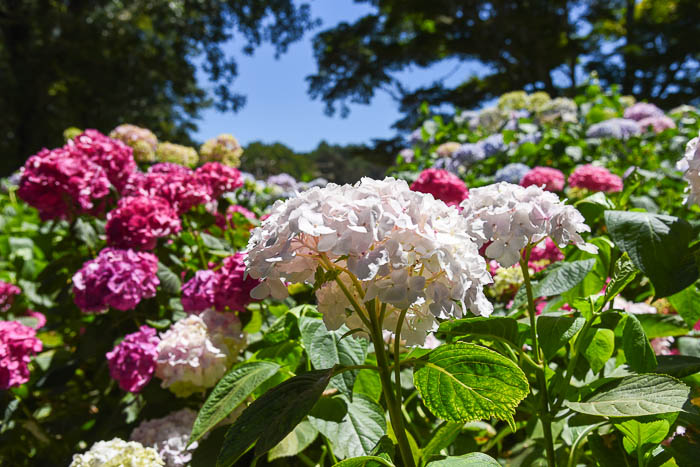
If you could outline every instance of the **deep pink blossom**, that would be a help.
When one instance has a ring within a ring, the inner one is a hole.
[[[97,164],[85,158],[82,153],[66,147],[50,150],[44,149],[27,160],[23,169],[18,196],[32,206],[38,209],[42,220],[59,219],[72,219],[83,213],[97,214],[103,207],[105,197],[109,194],[110,182],[103,168]]]
[[[159,281],[156,275],[158,267],[158,258],[150,253],[112,248],[105,248],[99,253],[98,257],[85,263],[81,269],[73,276],[73,289],[75,297],[75,303],[85,312],[97,312],[105,310],[109,307],[124,311],[132,309],[143,299],[155,296],[157,286]]]
[[[529,259],[528,266],[536,272],[539,272],[552,263],[560,261],[564,259],[564,255],[555,243],[550,238],[546,238],[543,246],[540,244],[532,248]]]
[[[437,199],[441,200],[450,206],[455,206],[468,197],[468,190],[466,184],[455,175],[446,170],[430,168],[422,171],[416,181],[411,184],[410,188],[414,191],[431,194]]]
[[[0,281],[0,311],[7,311],[11,307],[15,297],[21,293],[21,289],[17,286],[13,284],[2,281]]]
[[[41,341],[35,337],[37,332],[32,328],[24,325],[17,321],[0,321],[0,389],[5,390],[26,383],[29,379],[30,375],[28,365],[31,355],[41,351],[43,347]]]
[[[130,178],[124,191],[125,196],[136,196],[141,195],[151,197],[159,197],[165,199],[178,214],[183,214],[196,205],[209,203],[212,199],[210,188],[191,170],[174,164],[155,164],[148,173],[135,172]]]
[[[644,130],[648,130],[646,129],[650,126],[655,133],[660,133],[667,129],[676,128],[675,122],[670,118],[664,115],[660,116],[648,117],[643,119],[638,122],[639,126]]]
[[[196,169],[195,174],[205,184],[209,187],[213,198],[218,198],[221,194],[235,190],[243,185],[243,181],[240,172],[235,168],[224,165],[218,162],[208,162]]]
[[[134,393],[140,392],[146,386],[153,376],[156,367],[157,347],[160,340],[156,334],[156,330],[144,325],[137,332],[129,334],[111,351],[106,354],[111,377],[118,381],[119,385],[123,390]]]
[[[66,146],[78,151],[85,155],[87,159],[98,164],[104,169],[109,180],[118,191],[122,191],[129,177],[137,168],[136,162],[133,157],[133,149],[122,141],[111,138],[93,129],[88,129],[69,142]]]
[[[588,164],[577,167],[569,177],[568,181],[569,185],[573,187],[584,188],[592,191],[615,192],[620,192],[623,188],[623,180],[618,176],[613,174],[605,168]]]
[[[520,182],[521,186],[526,187],[532,185],[539,186],[543,186],[546,191],[558,192],[563,190],[565,182],[565,176],[561,171],[553,168],[539,166],[532,169],[525,174]]]
[[[215,300],[215,296],[218,290],[219,280],[219,275],[217,271],[209,270],[200,270],[195,273],[195,276],[184,284],[182,288],[181,302],[185,311],[197,313],[213,307]]]
[[[143,196],[134,196],[120,199],[117,208],[108,213],[105,227],[108,244],[120,248],[127,248],[151,250],[156,247],[157,239],[179,232],[181,228],[180,218],[167,201],[156,196],[151,197]]]
[[[176,174],[185,175],[192,174],[192,170],[189,168],[175,163],[169,162],[161,162],[153,165],[148,169],[148,173],[159,173]]]

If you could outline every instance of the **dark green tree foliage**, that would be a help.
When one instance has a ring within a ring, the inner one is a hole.
[[[138,0],[124,2],[116,0],[81,1],[6,0],[0,3],[0,132],[0,174],[7,174],[43,146],[53,147],[62,144],[61,135],[66,126],[88,127],[108,131],[118,124],[127,122],[151,128],[162,138],[191,144],[189,134],[196,128],[195,121],[201,110],[214,105],[220,111],[235,111],[245,104],[245,97],[231,89],[237,73],[236,62],[224,53],[223,45],[232,40],[249,54],[264,41],[271,42],[280,54],[314,24],[308,5],[288,0],[178,0],[174,1]],[[197,67],[201,64],[204,70],[198,83]]]

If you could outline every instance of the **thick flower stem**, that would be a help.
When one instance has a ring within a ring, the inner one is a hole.
[[[396,398],[392,385],[390,367],[389,367],[381,329],[378,322],[378,318],[375,314],[370,312],[370,318],[372,326],[372,341],[374,346],[380,378],[384,396],[388,409],[393,430],[396,437],[403,462],[405,467],[415,467],[412,453],[404,426],[401,408],[401,401]]]
[[[545,441],[548,465],[551,467],[556,467],[556,464],[553,439],[551,424],[551,414],[549,408],[550,404],[544,368],[544,364],[540,356],[540,350],[536,326],[536,316],[534,300],[528,265],[531,248],[529,245],[525,251],[525,257],[521,258],[520,263],[527,295],[531,334],[533,345],[533,354],[534,360],[538,367],[536,371],[536,375],[539,388],[540,410],[540,417],[542,424]]]

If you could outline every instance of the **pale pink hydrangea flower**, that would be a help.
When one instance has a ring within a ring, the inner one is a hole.
[[[524,175],[520,182],[521,186],[526,187],[533,185],[541,187],[548,191],[559,192],[563,190],[565,182],[565,176],[560,170],[548,167],[539,167],[539,166],[532,169]]]
[[[676,128],[675,122],[670,118],[664,115],[665,116],[660,116],[648,117],[643,119],[638,122],[639,126],[645,131],[649,126],[657,134],[662,132],[667,129],[671,129]]]
[[[28,381],[30,374],[28,366],[31,355],[41,351],[43,347],[42,342],[35,337],[36,333],[35,329],[24,325],[17,321],[0,321],[0,389],[6,390],[12,387],[20,386]]]
[[[193,409],[186,408],[171,413],[165,417],[141,422],[131,433],[130,440],[138,442],[145,446],[154,448],[165,462],[165,467],[187,467],[192,459],[192,453],[198,448],[198,443],[194,442],[188,447],[189,438],[198,413],[192,410]]]
[[[180,218],[167,201],[158,197],[134,196],[120,199],[117,208],[108,213],[105,229],[107,237],[107,243],[115,247],[151,250],[156,247],[157,239],[171,235],[181,230]]]
[[[623,190],[623,183],[622,179],[605,168],[588,164],[586,165],[578,166],[569,177],[568,182],[571,187],[584,188],[591,191],[602,192],[618,192]]]
[[[689,193],[685,201],[687,205],[698,203],[700,199],[700,136],[692,139],[687,143],[685,151],[684,157],[677,162],[676,167],[678,170],[684,172],[683,176],[689,184],[685,191]]]
[[[111,377],[116,380],[124,391],[138,393],[146,386],[151,379],[155,370],[159,339],[156,334],[156,330],[143,324],[137,332],[129,334],[112,350],[106,354]]]
[[[413,191],[432,194],[435,198],[440,200],[451,206],[457,205],[462,201],[468,197],[468,189],[465,183],[457,176],[446,170],[430,168],[422,171],[417,180],[412,183],[410,187]]]
[[[640,102],[636,103],[625,109],[624,114],[624,118],[633,120],[640,121],[646,118],[653,117],[660,117],[664,116],[664,112],[654,104]]]

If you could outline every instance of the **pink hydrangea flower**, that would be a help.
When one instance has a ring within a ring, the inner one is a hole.
[[[237,253],[224,259],[223,264],[218,270],[212,270],[198,271],[192,279],[185,283],[182,289],[182,296],[181,300],[185,311],[197,313],[212,308],[218,311],[232,310],[243,311],[248,304],[253,301],[250,295],[251,290],[259,285],[260,281],[249,276],[244,278],[245,272],[245,266],[244,262],[245,254]]]
[[[65,147],[51,150],[44,149],[28,159],[24,166],[17,195],[32,206],[38,209],[42,220],[59,219],[71,219],[82,213],[96,214],[102,209],[105,197],[109,194],[110,182],[103,168],[97,164],[85,158],[81,153]]]
[[[639,121],[649,117],[660,117],[664,115],[664,112],[654,104],[640,102],[633,105],[624,110],[624,118]]]
[[[96,130],[92,129],[88,129],[67,143],[67,146],[84,154],[86,158],[98,164],[104,169],[109,180],[118,191],[122,191],[129,177],[137,168],[136,162],[133,157],[133,151],[131,147],[119,140],[108,137]]]
[[[32,328],[24,325],[17,321],[0,321],[0,389],[5,390],[26,383],[29,379],[30,374],[28,366],[31,355],[41,351],[43,347],[41,341],[36,338],[36,331]]]
[[[143,325],[137,332],[129,334],[111,351],[106,354],[111,377],[116,380],[124,391],[135,393],[139,392],[146,386],[153,376],[156,367],[157,349],[160,340],[157,336],[155,329]]]
[[[218,162],[208,162],[196,169],[195,174],[203,183],[209,187],[212,197],[216,199],[222,194],[228,192],[233,191],[243,185],[243,180],[239,171],[235,168],[224,165]]]
[[[468,197],[468,189],[465,183],[455,175],[446,170],[430,168],[422,171],[416,181],[411,184],[410,189],[418,192],[431,194],[437,199],[441,200],[451,206],[455,206]]]
[[[17,286],[13,284],[2,281],[0,281],[0,311],[7,311],[11,307],[15,297],[21,293],[21,289]]]
[[[151,250],[156,247],[157,239],[179,232],[181,228],[180,220],[177,214],[166,200],[158,197],[136,196],[120,198],[117,208],[108,213],[105,227],[108,244],[120,248],[127,248]]]
[[[568,181],[569,185],[573,187],[584,188],[592,191],[615,192],[620,192],[623,188],[623,180],[618,176],[613,174],[605,168],[588,164],[577,167],[569,177]]]
[[[189,168],[175,163],[169,162],[161,162],[153,165],[148,169],[148,173],[162,173],[171,174],[188,175],[192,173],[192,170]]]
[[[138,196],[159,197],[165,199],[178,214],[183,214],[193,207],[200,204],[206,204],[212,201],[211,190],[193,171],[181,166],[163,163],[154,165],[146,174],[136,172],[130,177],[123,194],[127,196]]]
[[[110,248],[105,248],[99,253],[98,257],[85,263],[81,269],[73,276],[73,290],[75,297],[75,303],[85,312],[97,312],[106,310],[110,306],[116,309],[124,311],[132,309],[143,299],[155,296],[157,286],[159,281],[156,275],[158,267],[158,258],[150,253]]]
[[[639,126],[645,131],[649,126],[657,134],[662,132],[667,129],[676,128],[675,122],[670,118],[664,115],[658,116],[648,117],[643,119],[638,122]]]
[[[548,237],[545,239],[544,246],[540,243],[531,250],[528,266],[536,272],[538,272],[542,270],[552,263],[563,260],[565,256],[555,243]]]
[[[543,186],[546,191],[558,192],[563,190],[565,182],[565,177],[563,173],[556,169],[548,167],[535,167],[525,174],[519,184],[524,187],[531,186],[529,185]]]

